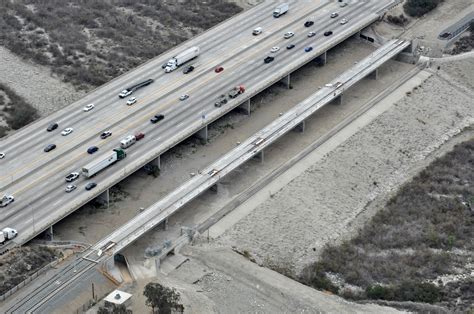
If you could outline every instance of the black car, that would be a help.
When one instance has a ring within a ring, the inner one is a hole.
[[[58,128],[58,123],[50,123],[52,124],[48,125],[47,130],[49,132],[50,132]]]
[[[93,147],[89,147],[87,151],[89,154],[92,154],[96,152],[96,150],[97,152],[99,148],[96,146],[91,146]]]
[[[54,144],[50,144],[48,145],[44,148],[44,152],[48,152],[56,148],[56,145]]]
[[[91,183],[88,183],[85,187],[86,190],[90,190],[96,187],[97,185],[97,184],[93,182],[89,182]]]
[[[158,122],[164,119],[164,115],[162,114],[158,114],[156,115],[151,119],[150,120],[152,124],[153,122],[153,124]]]
[[[326,31],[324,34],[324,36],[330,36],[334,33],[331,31]]]
[[[194,66],[191,65],[187,67],[183,70],[184,75],[185,74],[187,74],[193,71],[194,70]]]
[[[309,27],[315,24],[313,23],[315,22],[308,20],[310,21],[306,21],[304,24],[305,27]]]
[[[294,47],[296,46],[293,44],[291,44],[286,47],[288,50],[295,48]]]
[[[274,57],[270,56],[268,56],[264,59],[264,63],[268,63],[267,64],[273,61],[274,61]]]

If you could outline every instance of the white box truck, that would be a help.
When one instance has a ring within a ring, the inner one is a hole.
[[[289,4],[287,3],[282,3],[275,8],[273,12],[273,17],[277,18],[284,14],[288,12],[289,8]]]
[[[85,177],[89,178],[93,176],[99,172],[117,161],[126,158],[126,153],[121,149],[115,149],[111,152],[103,155],[93,161],[82,168],[82,172]]]
[[[15,229],[11,228],[5,228],[1,231],[0,232],[0,244],[4,244],[7,241],[12,239],[16,237],[18,233],[17,232]]]
[[[199,56],[200,51],[199,47],[192,47],[188,49],[177,55],[169,60],[165,68],[165,72],[168,73],[174,70],[183,64]]]
[[[137,140],[135,136],[133,135],[128,135],[127,137],[120,141],[120,145],[122,149],[125,149],[133,145]]]

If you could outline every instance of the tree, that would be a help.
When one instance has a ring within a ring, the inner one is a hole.
[[[143,294],[147,298],[146,305],[152,307],[152,311],[155,312],[155,308],[159,314],[170,314],[172,310],[183,313],[184,309],[183,305],[179,303],[180,295],[176,290],[172,288],[168,288],[163,286],[158,283],[148,283],[145,287]]]

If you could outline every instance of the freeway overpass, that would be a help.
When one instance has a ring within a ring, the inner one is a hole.
[[[341,9],[336,1],[290,1],[290,12],[277,19],[271,16],[276,1],[267,1],[223,23],[95,90],[79,101],[61,110],[32,124],[0,142],[0,151],[6,153],[6,157],[0,161],[0,195],[11,194],[15,196],[15,201],[0,212],[0,226],[17,228],[19,236],[8,245],[22,244],[104,192],[108,193],[109,188],[152,161],[159,165],[159,155],[195,133],[206,138],[208,124],[242,104],[248,109],[248,99],[284,77],[289,85],[289,74],[319,56],[324,60],[325,52],[380,18],[386,9],[398,4],[400,0],[347,1],[349,5]],[[64,178],[68,173],[79,170],[101,153],[109,151],[118,146],[120,139],[140,131],[147,135],[144,139],[127,149],[127,158],[106,169],[92,179],[81,178],[75,182],[79,189],[69,193],[64,192],[66,184]],[[179,70],[166,75],[160,66],[172,56],[188,47],[198,45],[201,49],[201,54],[195,61],[196,69],[186,76]],[[149,78],[156,80],[153,84],[136,92],[139,101],[132,106],[128,106],[116,96],[125,87]],[[246,92],[219,109],[213,106],[219,95],[241,83],[246,87]],[[263,60],[274,46],[281,47],[272,63],[265,64]],[[165,119],[155,125],[148,120],[157,113],[165,114]],[[59,122],[59,128],[53,132],[46,132],[46,126],[52,122]],[[114,135],[104,140],[99,139],[99,134],[105,130],[111,130]],[[43,148],[50,143],[56,144],[58,148],[48,153],[43,152]],[[87,148],[94,145],[99,147],[99,153],[92,155],[86,153]],[[74,132],[67,136],[61,136],[59,131],[68,127],[74,128]],[[87,192],[83,186],[92,181],[99,185],[94,189]],[[258,26],[263,27],[263,34],[252,37],[252,30]],[[95,109],[83,113],[82,108],[89,103],[95,103]],[[294,32],[296,36],[285,40],[282,35],[288,31]],[[191,97],[185,101],[178,101],[179,96],[186,93]],[[220,64],[225,70],[221,73],[215,73],[214,68]],[[310,27],[305,27],[304,22],[310,19],[315,23]],[[339,17],[330,19],[330,14],[335,11],[339,12]],[[317,36],[307,37],[308,31],[315,31]],[[333,31],[332,36],[323,36],[324,31]],[[348,19],[348,24],[339,24],[342,18]],[[285,48],[289,44],[295,44],[295,48],[289,50]],[[312,51],[306,53],[304,48],[312,46]]]
[[[372,74],[377,68],[409,46],[410,42],[403,40],[391,40],[338,77],[332,82],[309,97],[252,136],[235,148],[201,171],[178,188],[97,243],[71,264],[64,268],[54,276],[47,280],[24,299],[17,302],[13,305],[5,305],[4,313],[47,312],[54,310],[47,305],[49,300],[66,294],[72,283],[84,276],[90,276],[90,272],[97,264],[112,260],[114,255],[165,220],[201,193],[215,185],[220,179],[253,157],[262,154],[264,149],[292,130],[301,126],[304,121],[326,105],[339,99],[345,91],[365,77]]]

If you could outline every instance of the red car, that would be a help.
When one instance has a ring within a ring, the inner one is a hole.
[[[222,72],[224,69],[222,66],[219,66],[215,68],[215,72],[218,73]]]
[[[140,133],[135,134],[135,137],[137,141],[138,141],[144,138],[145,136],[145,134],[140,132]]]

